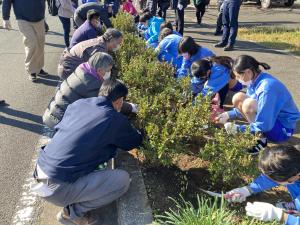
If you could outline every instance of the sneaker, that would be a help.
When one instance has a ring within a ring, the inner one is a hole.
[[[0,100],[0,106],[5,107],[3,106],[8,106],[10,105],[6,103],[5,100]]]
[[[295,202],[280,202],[276,204],[276,207],[280,208],[284,210],[291,211],[296,211],[297,209],[294,203]]]
[[[41,69],[38,75],[38,76],[45,77],[49,75],[49,73],[48,73],[42,69]]]
[[[221,31],[216,31],[214,34],[214,36],[220,36],[224,33]]]
[[[219,48],[225,47],[227,45],[224,43],[220,42],[216,44],[215,43],[214,47]]]
[[[30,80],[33,82],[36,82],[38,78],[37,77],[36,73],[33,73],[29,75],[28,78]]]
[[[264,150],[267,146],[267,140],[266,138],[262,138],[257,140],[257,144],[252,147],[252,148],[247,150],[247,152],[251,155],[258,155],[260,151]]]
[[[224,51],[230,51],[234,50],[233,45],[227,45],[224,49]]]
[[[85,216],[75,219],[71,219],[68,211],[67,208],[63,208],[57,215],[57,221],[64,225],[95,225],[99,224],[98,222],[98,218],[97,216],[93,216],[89,211]]]

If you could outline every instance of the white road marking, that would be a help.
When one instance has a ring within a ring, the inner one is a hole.
[[[22,187],[22,194],[16,208],[16,212],[13,217],[12,222],[13,225],[27,225],[32,224],[33,218],[34,213],[36,209],[35,208],[38,198],[38,197],[35,193],[30,190],[32,185],[35,184],[35,180],[34,180],[32,175],[34,170],[37,157],[37,152],[33,157],[33,159],[27,177],[29,177],[25,180],[25,184]],[[37,145],[36,148],[37,150],[42,146],[46,144],[50,140],[47,136],[43,135],[39,140]],[[47,132],[46,129],[43,133],[45,134]]]

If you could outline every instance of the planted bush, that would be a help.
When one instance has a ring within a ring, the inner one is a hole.
[[[210,99],[206,98],[197,98],[196,104],[192,106],[192,94],[190,88],[190,77],[180,80],[174,79],[174,71],[171,65],[159,62],[153,49],[147,47],[144,41],[137,36],[132,26],[134,25],[131,16],[121,13],[113,20],[114,26],[124,32],[124,40],[121,48],[116,55],[116,59],[119,70],[119,76],[128,86],[130,90],[128,98],[139,106],[139,111],[134,122],[139,129],[143,130],[146,135],[141,151],[147,160],[152,164],[157,163],[167,165],[172,165],[174,156],[180,153],[195,154],[191,152],[191,145],[196,144],[199,150],[198,156],[209,161],[209,170],[214,180],[222,179],[226,182],[233,180],[240,175],[247,177],[254,175],[256,166],[253,160],[243,151],[246,147],[250,146],[253,139],[252,135],[242,134],[237,137],[231,137],[226,134],[223,129],[216,129],[214,124],[210,120]]]

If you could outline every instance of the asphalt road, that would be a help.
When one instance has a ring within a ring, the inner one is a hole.
[[[45,70],[53,74],[48,79],[41,79],[39,83],[35,84],[27,80],[24,69],[24,48],[22,42],[21,36],[17,30],[7,31],[0,28],[0,99],[4,99],[11,105],[6,108],[0,108],[0,200],[1,204],[0,209],[0,225],[9,225],[14,214],[16,206],[21,195],[21,188],[24,183],[30,168],[31,161],[35,153],[35,147],[42,131],[41,116],[54,92],[55,87],[57,83],[56,68],[59,56],[63,49],[63,44],[62,29],[57,17],[48,17],[47,19],[51,30],[46,36]],[[271,63],[273,72],[289,87],[293,94],[299,107],[300,103],[300,95],[299,91],[300,77],[299,70],[300,60],[292,57],[276,53],[270,50],[251,45],[251,50],[246,42],[238,42],[237,46],[239,50],[229,54],[233,56],[250,51],[260,59]],[[245,23],[252,24],[260,23],[285,25],[286,24],[299,26],[300,18],[300,8],[297,4],[295,9],[291,10],[283,8],[274,8],[269,11],[260,10],[251,4],[244,7],[241,12],[241,21]],[[195,16],[187,12],[186,21],[186,30],[188,35],[192,35],[199,42],[215,51],[216,53],[223,54],[223,52],[211,47],[218,39],[212,35],[216,16],[216,10],[212,8],[208,10],[203,20],[205,24],[201,29],[194,22]],[[12,22],[13,28],[18,29],[12,13]]]
[[[35,153],[35,147],[42,131],[42,121],[41,117],[54,91],[57,84],[56,67],[59,56],[63,49],[63,38],[61,34],[62,29],[57,17],[48,17],[48,21],[52,32],[46,35],[45,62],[45,70],[52,74],[48,79],[41,79],[39,83],[33,83],[27,79],[24,68],[24,49],[21,36],[18,30],[13,13],[11,19],[14,30],[8,31],[0,28],[0,99],[5,99],[11,106],[0,109],[0,200],[1,204],[0,209],[0,225],[9,225],[12,217],[21,194],[21,188],[25,180],[30,168],[31,159]]]

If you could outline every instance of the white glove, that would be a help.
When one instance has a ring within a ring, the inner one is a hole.
[[[183,5],[179,3],[177,6],[178,9],[181,10],[183,9]]]
[[[8,30],[12,29],[12,28],[11,24],[9,20],[3,20],[3,28]]]
[[[247,197],[249,197],[251,194],[247,186],[245,186],[243,187],[234,189],[228,192],[224,195],[225,199],[229,202],[236,202],[240,203],[245,201]]]
[[[229,114],[226,112],[225,112],[221,114],[217,117],[217,121],[220,123],[225,124],[229,119]]]
[[[229,122],[228,122],[224,124],[225,129],[228,134],[230,134],[234,135],[238,133],[238,128],[239,126],[233,123]]]
[[[139,112],[138,111],[138,106],[136,104],[130,103],[128,104],[130,104],[132,108],[132,112],[135,113]]]
[[[246,208],[245,206],[246,213],[247,215],[255,218],[256,219],[263,221],[270,221],[275,220],[280,221],[282,217],[283,213],[283,210],[274,206],[271,204],[263,202],[256,202],[252,203],[248,202]]]

